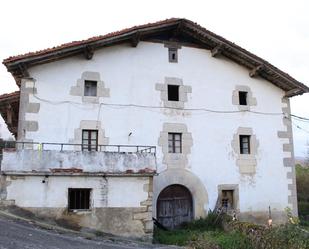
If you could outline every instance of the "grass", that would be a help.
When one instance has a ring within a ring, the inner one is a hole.
[[[155,242],[163,244],[175,245],[182,246],[189,246],[196,249],[211,249],[250,249],[252,248],[250,240],[243,234],[237,231],[225,232],[223,229],[223,222],[227,222],[230,218],[227,216],[218,216],[216,213],[209,211],[207,218],[203,219],[199,219],[185,224],[180,228],[176,230],[168,231],[164,231],[159,229],[155,229],[154,234],[154,238]]]
[[[183,246],[190,246],[197,249],[201,248],[205,249],[209,248],[216,249],[214,248],[227,249],[251,249],[252,247],[250,240],[244,235],[238,232],[226,232],[222,230],[207,231],[197,230],[192,230],[182,229],[171,231],[165,231],[156,229],[154,234],[154,238],[156,242],[163,244]]]

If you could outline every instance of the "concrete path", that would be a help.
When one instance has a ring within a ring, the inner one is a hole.
[[[87,238],[77,235],[79,234],[53,230],[47,230],[30,222],[15,219],[11,219],[0,214],[0,249],[98,249],[117,249],[134,248],[138,249],[153,248],[174,248],[176,247],[171,247],[141,243],[133,241],[114,241],[111,239],[106,239],[98,237]]]

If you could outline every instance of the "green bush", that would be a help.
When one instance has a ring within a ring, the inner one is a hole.
[[[301,216],[305,216],[309,215],[309,201],[307,202],[303,201],[299,201],[298,203],[298,207],[299,215]]]
[[[302,217],[309,216],[309,167],[303,167],[300,165],[296,165],[296,179],[297,189],[298,205],[299,215]]]
[[[309,233],[305,232],[306,231],[301,230],[299,226],[290,224],[280,226],[270,229],[263,233],[261,240],[256,246],[257,249],[278,249],[276,248],[285,249],[309,249]]]
[[[218,232],[215,234],[213,234],[214,240],[219,246],[222,249],[249,249],[253,248],[252,245],[252,244],[248,237],[247,237],[243,234],[239,232],[232,232],[228,233],[224,232]]]
[[[270,228],[266,227],[243,222],[232,222],[227,226],[230,231],[237,231],[247,236],[247,238],[251,241],[253,248],[258,249],[309,249],[309,232],[306,231],[299,226],[294,224],[287,224]]]

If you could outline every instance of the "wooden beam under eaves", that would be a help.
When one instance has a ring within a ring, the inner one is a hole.
[[[183,23],[183,21],[181,21],[177,26],[173,32],[172,37],[172,41],[174,38],[175,40],[177,36],[178,37],[181,33],[184,26]]]
[[[7,124],[12,124],[12,108],[10,104],[8,104],[6,110],[6,120]]]
[[[302,90],[298,89],[300,88],[294,88],[296,89],[292,89],[290,90],[285,93],[285,97],[291,97],[297,95],[299,95],[303,93]]]
[[[141,33],[137,32],[132,36],[131,41],[131,46],[133,47],[137,47],[138,44],[140,40],[140,34]]]
[[[221,54],[223,50],[223,46],[221,44],[219,45],[218,45],[211,50],[211,53],[212,57],[217,57],[215,56],[221,55]]]
[[[260,65],[254,68],[249,72],[249,76],[251,77],[255,77],[260,73],[263,68],[263,65]]]
[[[20,63],[19,65],[18,63],[18,67],[21,77],[23,77],[25,78],[29,77],[29,71],[28,73],[27,67],[25,63]]]
[[[85,45],[84,51],[84,55],[87,60],[91,60],[93,58],[94,52],[93,48],[91,46],[87,45],[86,47]]]

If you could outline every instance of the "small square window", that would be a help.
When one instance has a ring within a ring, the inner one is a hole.
[[[221,204],[222,208],[225,208],[226,210],[233,209],[234,207],[234,199],[233,201],[234,190],[222,190],[221,197]]]
[[[73,211],[74,210],[89,210],[90,208],[90,195],[91,189],[87,188],[69,188],[68,191],[68,206],[69,210]]]
[[[177,48],[170,48],[168,49],[169,57],[169,62],[177,63],[178,61],[178,52]]]
[[[84,91],[84,96],[97,96],[97,81],[93,81],[85,80]]]
[[[241,135],[239,136],[240,150],[240,154],[250,154],[250,135]]]
[[[168,149],[169,153],[182,153],[182,134],[180,133],[168,133]]]
[[[168,87],[168,101],[179,101],[179,86],[177,85],[170,85],[166,86]]]
[[[247,98],[248,92],[243,91],[239,91],[239,105],[247,105]]]

